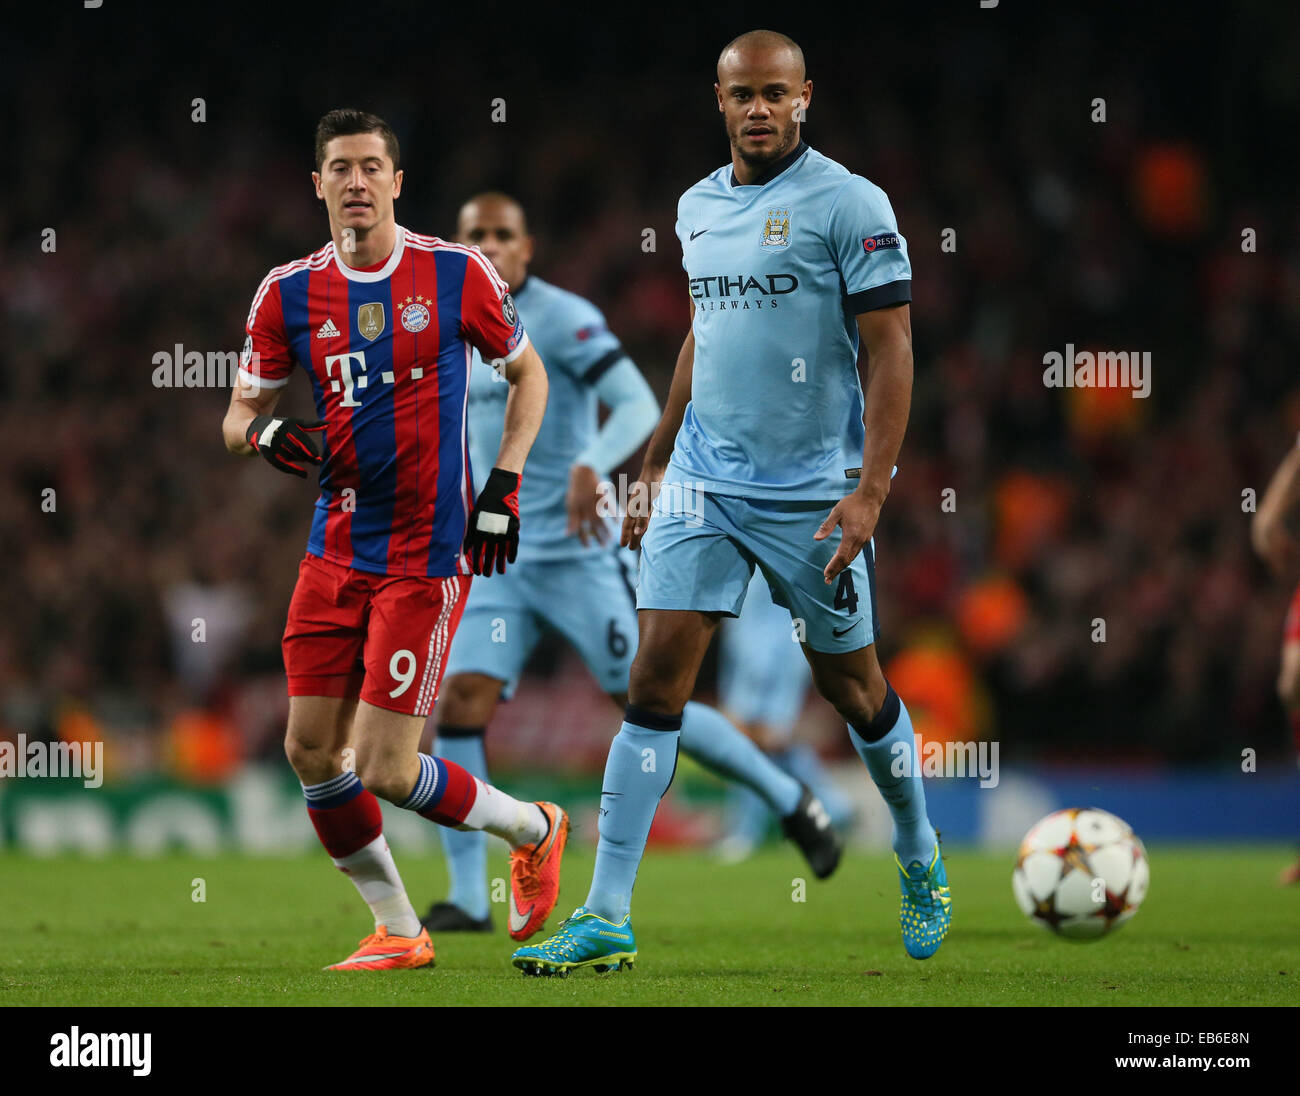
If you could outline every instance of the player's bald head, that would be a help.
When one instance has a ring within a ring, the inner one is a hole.
[[[719,54],[715,92],[732,150],[734,168],[743,183],[796,148],[812,94],[812,82],[806,79],[803,51],[789,36],[768,30],[752,30],[730,41]]]
[[[792,66],[795,82],[802,84],[806,78],[806,67],[803,53],[799,45],[786,35],[770,30],[758,29],[741,34],[729,42],[720,53],[717,64],[718,84],[726,86],[727,76],[737,69],[757,64],[769,64],[787,62]]]
[[[474,219],[490,216],[494,219],[506,218],[517,222],[516,226],[520,235],[527,235],[528,231],[525,212],[522,206],[515,198],[501,191],[485,191],[471,197],[461,207],[457,217],[458,232],[463,236],[467,230],[468,222]]]

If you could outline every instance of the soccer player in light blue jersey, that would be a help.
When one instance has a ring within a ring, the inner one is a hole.
[[[638,485],[648,498],[659,488],[652,511],[631,511],[623,525],[623,542],[642,551],[638,585],[640,645],[632,670],[625,720],[607,760],[596,867],[587,901],[543,944],[516,950],[512,962],[526,973],[564,973],[577,966],[616,970],[637,953],[629,912],[636,871],[659,798],[670,780],[685,703],[721,616],[739,614],[754,567],[804,630],[803,648],[817,688],[848,723],[848,735],[892,812],[904,949],[918,960],[934,955],[949,929],[951,899],[936,834],[928,817],[909,715],[881,672],[874,644],[878,636],[872,539],[907,425],[912,379],[910,262],[888,199],[878,187],[804,144],[800,127],[813,95],[800,48],[783,34],[754,30],[727,44],[719,58],[715,92],[731,146],[731,161],[690,188],[679,201],[677,227],[691,298],[691,327],[679,356],[666,408],[648,447]],[[859,381],[859,349],[864,350],[865,385]]]
[[[647,439],[659,416],[655,394],[593,304],[528,272],[534,249],[522,207],[506,194],[486,193],[467,201],[458,217],[458,241],[480,247],[507,285],[534,344],[546,355],[550,385],[547,411],[519,486],[520,540],[517,560],[502,574],[488,574],[474,581],[448,660],[446,676],[429,731],[436,730],[438,753],[483,778],[486,773],[484,733],[499,700],[511,694],[546,625],[566,637],[621,710],[626,707],[628,677],[636,651],[635,554],[617,545],[618,525],[600,500],[600,483]],[[691,701],[682,712],[681,747],[709,769],[750,789],[776,814],[819,878],[830,874],[838,863],[841,847],[819,802],[714,709]],[[490,931],[485,840],[480,833],[442,829],[451,882],[449,897],[431,907],[423,922],[432,932]],[[468,390],[468,439],[474,475],[486,476],[499,445],[504,405],[510,389],[496,368],[474,356]],[[530,920],[526,896],[520,909],[512,892],[508,914],[510,935],[520,940]],[[610,408],[604,425],[598,423],[598,403]]]

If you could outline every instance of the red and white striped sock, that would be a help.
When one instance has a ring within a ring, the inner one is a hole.
[[[512,848],[539,843],[546,835],[549,823],[537,804],[517,800],[498,789],[479,780],[462,767],[448,760],[421,753],[419,757],[421,771],[411,794],[402,806],[442,825],[464,830],[482,830],[504,839]]]
[[[321,784],[303,787],[310,817],[317,834],[336,867],[350,878],[371,910],[377,927],[382,924],[394,935],[414,938],[422,931],[419,919],[406,893],[393,857],[382,832],[382,814],[377,798],[364,788],[355,774],[348,772]]]

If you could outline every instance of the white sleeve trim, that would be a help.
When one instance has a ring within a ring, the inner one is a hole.
[[[288,383],[289,377],[277,379],[264,378],[256,376],[241,366],[238,371],[238,377],[248,387],[275,389],[283,387]]]
[[[515,349],[501,359],[503,363],[508,364],[517,358],[529,344],[529,339],[526,331],[524,330],[522,339]]]

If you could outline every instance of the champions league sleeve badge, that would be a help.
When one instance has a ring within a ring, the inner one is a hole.
[[[897,233],[882,233],[862,240],[864,251],[869,254],[881,249],[901,249],[900,240]]]

